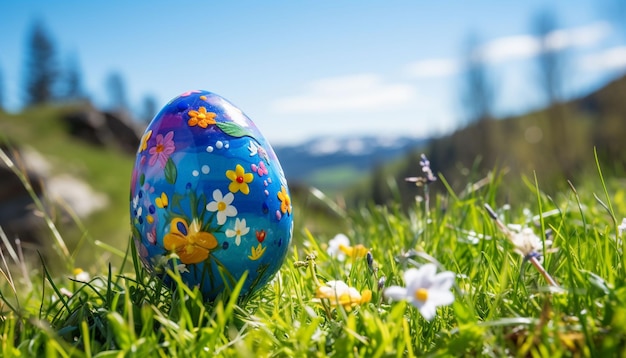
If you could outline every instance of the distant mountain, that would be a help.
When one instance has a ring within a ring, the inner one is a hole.
[[[273,147],[290,183],[295,183],[314,186],[322,190],[334,190],[344,188],[365,176],[369,175],[375,166],[384,164],[403,156],[412,149],[426,144],[428,139],[407,137],[390,137],[361,136],[357,137],[325,137],[315,138],[298,145],[282,146]]]

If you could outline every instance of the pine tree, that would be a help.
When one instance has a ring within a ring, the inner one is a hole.
[[[27,47],[27,54],[25,72],[25,103],[27,106],[40,104],[49,102],[55,99],[55,87],[57,83],[58,73],[55,50],[53,43],[47,31],[40,21],[36,21],[32,30]]]
[[[2,111],[5,109],[4,106],[4,94],[5,96],[4,89],[4,80],[2,70],[0,67],[0,111]]]
[[[148,123],[151,121],[156,114],[158,110],[157,106],[158,106],[157,102],[154,96],[150,95],[146,95],[144,98],[143,103],[143,111],[141,115],[142,117],[143,122]]]
[[[111,72],[107,78],[106,82],[106,86],[108,90],[110,98],[110,108],[113,110],[128,110],[129,108],[124,81],[122,75],[118,72]]]
[[[63,95],[65,99],[72,100],[77,100],[86,98],[86,96],[83,85],[82,76],[76,55],[72,54],[68,59],[67,63],[66,63],[63,75]]]

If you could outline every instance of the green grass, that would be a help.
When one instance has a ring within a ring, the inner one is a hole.
[[[363,172],[348,166],[337,166],[319,170],[308,180],[312,186],[319,188],[330,194],[340,192],[347,187],[352,185],[365,175]]]
[[[71,136],[63,125],[62,116],[73,109],[73,107],[41,106],[29,109],[19,114],[0,113],[0,143],[7,142],[12,146],[30,146],[43,155],[51,165],[52,174],[69,174],[86,182],[97,192],[106,194],[109,204],[108,209],[102,210],[87,218],[79,225],[66,223],[58,226],[69,247],[77,247],[83,240],[99,241],[124,251],[128,237],[128,217],[130,173],[135,157],[116,150],[104,149]],[[92,248],[74,251],[74,255],[81,265],[88,265],[97,259]],[[56,222],[60,223],[58,218],[54,218]],[[113,255],[112,260],[118,260]]]
[[[287,258],[274,280],[253,295],[239,298],[237,286],[213,302],[204,302],[199,293],[181,284],[170,290],[142,268],[131,245],[119,264],[90,267],[91,278],[85,283],[73,280],[75,261],[67,258],[65,274],[53,275],[40,265],[28,265],[5,251],[0,281],[0,356],[120,357],[125,356],[188,357],[195,356],[306,357],[500,356],[623,356],[626,352],[626,267],[622,256],[626,245],[618,227],[626,212],[626,192],[622,182],[599,175],[591,182],[573,184],[571,190],[547,197],[533,181],[527,181],[528,202],[513,208],[495,200],[502,184],[496,181],[464,194],[451,192],[431,198],[428,212],[420,201],[406,213],[397,205],[382,206],[366,205],[344,212],[337,212],[353,245],[362,244],[369,249],[373,262],[362,256],[342,262],[326,253],[325,246],[331,235],[314,235],[299,221],[307,215],[307,206],[296,207],[294,239]],[[403,271],[430,262],[456,274],[453,305],[438,308],[436,318],[427,322],[415,307],[403,301],[391,302],[383,297],[381,288],[403,284]],[[550,230],[551,247],[545,247],[542,265],[559,286],[551,288],[537,270],[520,256],[484,208],[488,203],[504,223],[529,226],[545,241],[544,231]],[[316,299],[318,285],[330,280],[342,280],[359,291],[372,290],[371,300],[347,310]],[[89,241],[85,247],[105,255],[111,253]],[[169,272],[175,281],[180,281],[177,272]]]

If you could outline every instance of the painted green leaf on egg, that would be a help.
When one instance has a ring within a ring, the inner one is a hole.
[[[225,122],[219,122],[215,124],[225,133],[233,137],[237,137],[237,138],[246,136],[254,138],[251,132],[240,126],[235,123],[229,122],[223,123]]]
[[[165,177],[168,183],[173,184],[176,182],[177,174],[177,170],[175,164],[172,159],[171,156],[170,159],[169,157],[165,166]]]

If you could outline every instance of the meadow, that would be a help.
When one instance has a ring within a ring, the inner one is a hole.
[[[457,193],[447,186],[445,172],[432,179],[427,163],[414,171],[419,193],[413,206],[405,211],[398,205],[400,192],[391,191],[391,205],[365,204],[345,211],[333,210],[342,223],[341,232],[314,235],[302,218],[307,216],[308,204],[294,201],[295,235],[283,267],[269,284],[251,295],[240,297],[240,285],[231,288],[212,302],[205,302],[198,291],[183,285],[175,268],[166,272],[178,285],[170,289],[144,270],[129,239],[125,251],[86,239],[81,248],[116,259],[114,264],[103,262],[86,269],[78,266],[76,257],[59,233],[53,245],[55,258],[64,264],[60,270],[48,270],[45,257],[40,264],[26,262],[4,234],[0,286],[0,355],[5,356],[114,357],[131,356],[180,357],[201,356],[280,357],[529,356],[533,357],[623,356],[626,352],[626,269],[623,258],[626,205],[626,188],[620,178],[604,178],[599,163],[593,180],[569,184],[569,190],[547,195],[534,178],[524,178],[527,201],[513,205],[500,201],[498,194],[505,184],[497,172],[485,180],[467,183],[467,189]],[[428,189],[435,184],[448,189],[436,194]],[[47,218],[51,231],[57,230],[53,219]]]

